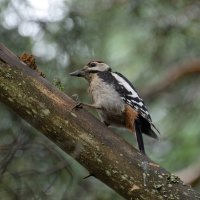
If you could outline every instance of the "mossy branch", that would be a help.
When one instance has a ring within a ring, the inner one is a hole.
[[[70,97],[60,91],[51,84],[36,71],[30,68],[1,44],[0,47],[0,101],[4,102],[9,107],[25,120],[56,144],[65,152],[73,157],[87,169],[92,174],[97,178],[112,188],[127,199],[175,199],[188,200],[199,199],[200,195],[189,186],[183,185],[179,178],[171,174],[157,164],[153,162],[143,155],[104,125],[83,109],[71,111],[75,103]]]

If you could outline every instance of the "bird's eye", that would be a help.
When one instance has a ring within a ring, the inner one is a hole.
[[[90,67],[95,67],[96,65],[96,63],[92,63],[91,62]]]

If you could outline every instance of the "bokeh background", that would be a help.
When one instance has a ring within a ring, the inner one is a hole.
[[[91,101],[86,92],[87,83],[83,80],[70,77],[68,73],[84,65],[91,60],[96,59],[105,61],[116,71],[123,73],[132,82],[144,99],[155,123],[161,133],[160,141],[155,141],[145,136],[146,149],[149,157],[171,172],[177,173],[193,185],[196,190],[200,190],[200,75],[200,2],[196,0],[179,0],[173,1],[143,0],[86,0],[82,1],[74,0],[42,0],[38,1],[30,0],[0,0],[0,41],[18,55],[24,52],[31,53],[36,57],[37,65],[45,74],[48,80],[57,86],[69,95],[78,94],[79,100],[87,102]],[[63,152],[4,105],[0,103],[0,198],[6,200],[14,199],[83,200],[121,200],[124,199],[95,178],[83,179],[89,172]],[[125,130],[113,129],[117,133],[136,146],[134,136]],[[90,111],[96,116],[96,112]]]

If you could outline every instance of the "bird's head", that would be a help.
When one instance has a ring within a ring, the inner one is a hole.
[[[90,62],[80,70],[77,70],[69,74],[72,76],[83,77],[87,79],[93,74],[95,73],[107,71],[111,71],[111,69],[108,65],[101,61],[92,61]]]

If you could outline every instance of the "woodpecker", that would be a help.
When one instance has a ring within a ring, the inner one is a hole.
[[[112,126],[123,127],[128,129],[132,132],[136,132],[136,137],[139,149],[145,155],[145,151],[144,144],[142,134],[143,133],[153,138],[158,139],[159,132],[152,122],[151,117],[143,101],[138,94],[136,90],[130,81],[125,77],[121,74],[117,72],[113,72],[110,66],[105,63],[101,61],[91,61],[85,66],[80,70],[75,71],[69,74],[72,76],[83,77],[88,81],[89,85],[88,92],[92,96],[93,104],[81,103],[77,104],[76,108],[80,107],[85,106],[97,109],[100,116],[101,120],[104,124],[108,126]]]

